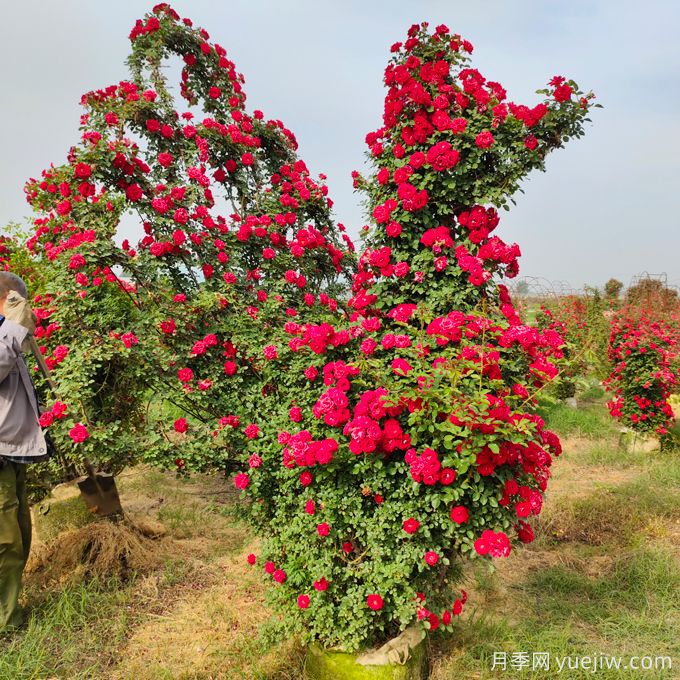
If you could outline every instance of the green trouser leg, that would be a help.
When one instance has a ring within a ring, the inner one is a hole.
[[[21,584],[22,573],[28,557],[31,541],[31,522],[26,491],[26,474],[24,465],[9,462],[5,462],[0,469],[0,632],[6,627],[16,625],[18,621],[17,603]]]

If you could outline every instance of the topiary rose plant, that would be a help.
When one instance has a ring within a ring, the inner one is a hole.
[[[243,467],[233,480],[250,500],[245,513],[263,536],[261,553],[247,558],[273,580],[272,599],[288,627],[328,648],[362,649],[387,640],[414,623],[430,630],[450,630],[467,597],[457,586],[464,560],[508,556],[514,543],[533,540],[531,519],[540,513],[553,459],[560,451],[559,441],[534,411],[534,396],[557,372],[552,360],[561,356],[562,339],[556,332],[523,326],[499,277],[516,275],[519,249],[493,234],[499,222],[497,208],[505,206],[529,171],[543,168],[545,154],[582,133],[593,95],[582,95],[575,83],[556,76],[542,93],[546,100],[532,107],[507,102],[505,90],[469,66],[470,44],[441,25],[433,32],[424,24],[411,27],[406,42],[395,44],[384,78],[388,89],[382,127],[366,137],[374,170],[366,179],[355,173],[355,186],[365,194],[372,219],[353,280],[349,311],[313,324],[291,321],[266,335],[273,359],[264,366],[263,379],[277,387],[258,404],[257,431],[242,452]]]
[[[100,320],[92,345],[124,354],[123,375],[138,376],[138,385],[106,396],[153,402],[143,434],[147,460],[184,470],[241,466],[233,481],[250,499],[242,510],[263,536],[261,555],[248,557],[274,579],[272,596],[288,627],[325,646],[356,650],[386,640],[418,620],[426,629],[450,628],[466,597],[455,589],[464,557],[508,555],[513,540],[531,541],[530,517],[538,514],[559,442],[534,412],[534,395],[554,376],[563,341],[557,333],[523,326],[499,277],[516,275],[519,249],[493,235],[499,214],[530,170],[543,168],[545,154],[582,133],[592,99],[569,81],[555,77],[534,108],[507,103],[504,89],[468,66],[471,45],[442,26],[430,33],[426,24],[412,27],[406,42],[396,44],[385,77],[388,88],[383,127],[367,137],[374,169],[368,178],[355,175],[355,185],[365,193],[373,220],[357,265],[351,256],[352,245],[331,221],[325,185],[313,179],[297,154],[294,137],[281,123],[245,110],[242,82],[225,50],[163,3],[132,30],[131,80],[84,96],[83,138],[64,163],[28,185],[29,200],[41,214],[31,248],[61,267],[55,294],[75,328],[81,319]],[[122,217],[135,216],[146,232],[136,249],[115,239]],[[163,74],[172,60],[181,62],[180,94],[185,112]],[[43,343],[49,356],[67,325],[43,323]],[[341,299],[342,274],[351,274],[351,294]],[[87,441],[81,428],[70,439]]]

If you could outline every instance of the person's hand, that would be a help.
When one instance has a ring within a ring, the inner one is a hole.
[[[37,317],[33,312],[27,300],[15,291],[10,291],[5,302],[4,316],[8,319],[23,326],[29,331],[29,336],[35,332],[37,321]]]

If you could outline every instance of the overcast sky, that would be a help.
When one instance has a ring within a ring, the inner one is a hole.
[[[672,0],[614,0],[553,2],[549,0],[417,0],[367,1],[183,0],[171,3],[175,9],[209,31],[211,38],[224,46],[246,79],[249,110],[260,107],[267,117],[282,119],[298,138],[301,154],[313,173],[326,172],[338,219],[356,235],[365,220],[351,185],[350,171],[362,165],[365,133],[379,127],[384,93],[381,80],[391,45],[416,21],[442,22],[474,43],[473,63],[488,78],[505,84],[511,100],[532,105],[538,100],[534,92],[556,73],[575,79],[584,90],[593,89],[604,109],[595,109],[586,136],[550,156],[545,174],[532,174],[512,211],[503,215],[499,235],[522,246],[521,275],[568,282],[572,287],[602,283],[613,275],[627,284],[637,273],[667,274],[669,282],[680,286],[680,3]],[[3,1],[0,28],[0,66],[3,90],[0,135],[0,225],[25,218],[29,212],[22,193],[23,182],[52,163],[63,163],[68,147],[78,140],[79,95],[127,78],[128,30],[153,4],[135,0],[96,2],[92,0]]]

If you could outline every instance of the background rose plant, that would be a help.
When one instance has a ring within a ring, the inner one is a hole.
[[[645,313],[630,307],[624,309],[612,320],[609,354],[612,365],[612,372],[605,384],[613,396],[608,405],[611,415],[636,432],[653,434],[664,440],[675,420],[675,416],[670,401],[671,394],[675,391],[680,380],[680,325],[677,318],[651,318]]]

